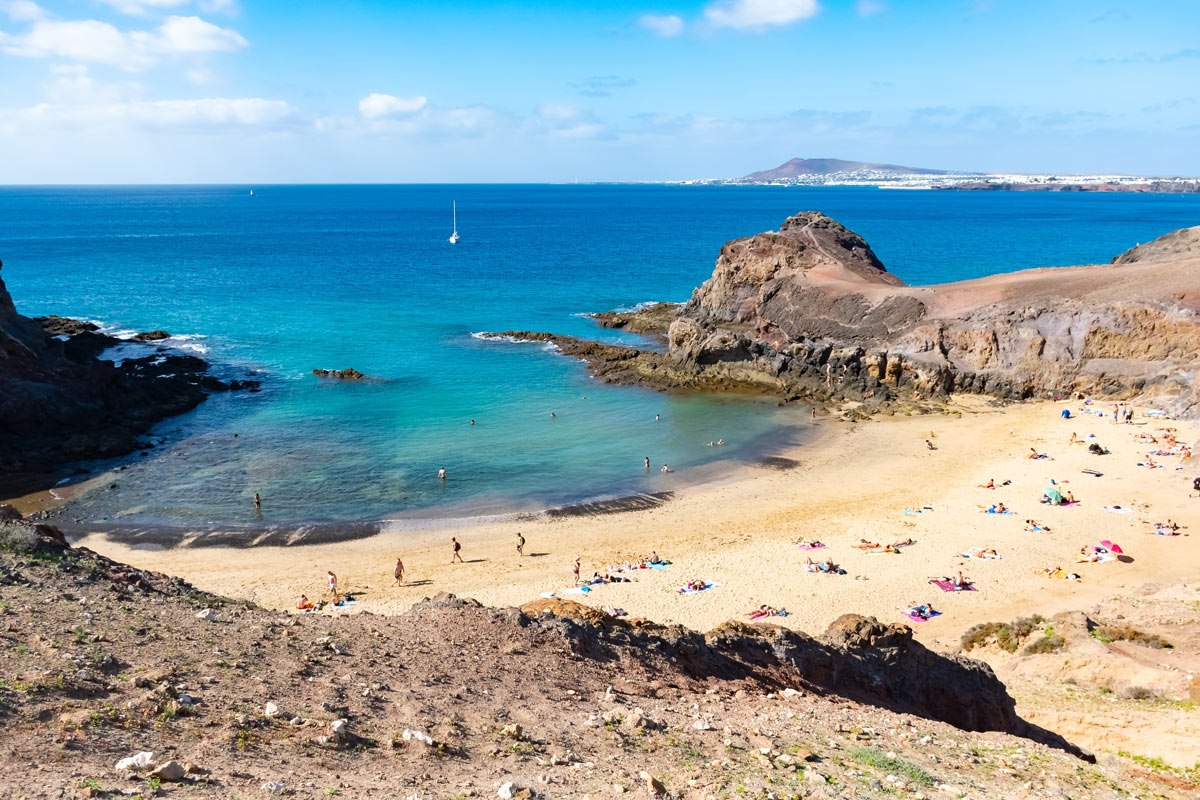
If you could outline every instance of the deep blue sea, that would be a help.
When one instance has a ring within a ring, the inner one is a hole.
[[[166,343],[203,352],[223,370],[254,368],[264,374],[265,391],[213,397],[194,412],[159,425],[153,455],[126,459],[108,488],[72,501],[69,514],[95,520],[192,526],[358,520],[541,507],[639,491],[659,491],[722,473],[725,461],[747,461],[804,437],[807,413],[757,398],[678,396],[599,384],[576,362],[537,345],[480,341],[473,331],[526,329],[639,341],[598,329],[581,314],[662,300],[682,301],[710,274],[719,246],[732,238],[772,229],[797,210],[822,210],[865,237],[889,269],[911,284],[942,282],[1028,267],[1098,262],[1173,229],[1200,223],[1200,196],[899,191],[835,188],[540,185],[423,186],[220,186],[0,188],[0,255],[9,289],[23,314],[81,316],[121,331],[164,329],[181,336]],[[321,381],[310,374],[317,368],[355,368],[375,378],[359,383]],[[451,201],[457,201],[461,243],[449,245]],[[265,499],[260,520],[251,509],[256,490]]]

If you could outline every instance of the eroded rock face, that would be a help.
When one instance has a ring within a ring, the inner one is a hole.
[[[1177,414],[1193,413],[1200,396],[1194,396],[1200,341],[1200,227],[1178,231],[1116,258],[1114,264],[1131,265],[1123,271],[1099,266],[1037,270],[932,287],[908,287],[886,272],[862,238],[820,214],[807,212],[788,219],[779,231],[736,240],[723,246],[712,277],[696,290],[668,332],[670,363],[666,369],[676,382],[702,386],[724,382],[817,401],[866,400],[870,406],[894,399],[942,397],[954,391],[985,393],[1010,399],[1079,393],[1123,399],[1139,396],[1157,399]]]

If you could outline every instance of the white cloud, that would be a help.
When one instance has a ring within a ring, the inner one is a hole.
[[[856,12],[860,17],[869,17],[878,15],[887,12],[887,6],[879,0],[858,0],[856,7]]]
[[[382,119],[395,116],[412,114],[421,111],[427,104],[427,98],[423,96],[404,98],[382,93],[371,93],[360,100],[358,106],[360,114],[366,119],[371,120]]]
[[[151,31],[122,31],[111,24],[94,20],[62,21],[38,20],[26,34],[0,37],[0,49],[11,55],[34,58],[45,57],[62,57],[78,61],[105,64],[132,71],[147,69],[163,56],[237,50],[248,46],[248,42],[236,31],[219,27],[194,16],[187,17],[171,16],[159,27]]]
[[[123,13],[133,15],[144,15],[156,11],[176,8],[190,4],[193,0],[98,0],[101,2]],[[204,11],[222,11],[233,6],[235,0],[200,0],[198,4]]]
[[[20,22],[30,22],[42,19],[45,15],[45,11],[31,0],[4,0],[0,2],[0,7],[10,19]]]
[[[705,16],[713,25],[740,29],[786,25],[814,16],[819,10],[818,0],[718,0],[705,8]]]
[[[638,18],[638,24],[642,27],[661,37],[674,37],[680,35],[684,28],[684,22],[680,16],[671,14],[667,15],[647,13]]]
[[[7,121],[12,129],[23,123],[35,126],[40,129],[91,127],[108,125],[149,129],[182,129],[267,128],[291,121],[297,114],[287,102],[258,98],[225,98],[217,97],[184,100],[130,101],[80,104],[42,103],[30,108],[4,112]]]

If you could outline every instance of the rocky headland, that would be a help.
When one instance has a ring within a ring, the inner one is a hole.
[[[136,335],[132,340],[144,345],[145,352],[117,363],[99,358],[107,348],[129,343],[104,334],[92,323],[60,317],[28,318],[20,315],[0,278],[0,496],[10,496],[47,487],[58,469],[71,462],[124,455],[145,446],[141,437],[158,421],[194,409],[209,393],[258,387],[255,380],[223,381],[209,374],[209,364],[197,357],[173,352],[155,345],[170,336],[163,330]]]
[[[681,307],[599,317],[601,324],[655,333],[669,315],[666,352],[605,344],[540,332],[508,331],[494,336],[555,343],[564,354],[583,359],[602,380],[660,388],[755,392],[825,404],[857,403],[864,411],[943,400],[954,392],[980,393],[1008,400],[1076,394],[1155,403],[1173,415],[1195,415],[1200,403],[1194,383],[1200,363],[1200,227],[1178,231],[1116,257],[1111,264],[1034,269],[933,286],[909,287],[887,270],[863,238],[819,212],[804,212],[787,219],[780,229],[730,241],[721,248],[713,274]]]

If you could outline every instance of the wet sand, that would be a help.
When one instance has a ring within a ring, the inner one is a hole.
[[[975,622],[1089,607],[1103,597],[1150,582],[1171,583],[1192,578],[1200,546],[1200,499],[1188,497],[1200,466],[1173,457],[1154,457],[1167,468],[1151,470],[1136,466],[1154,446],[1136,443],[1134,435],[1176,426],[1180,441],[1192,443],[1200,426],[1193,422],[1148,420],[1138,407],[1137,425],[1120,425],[1092,416],[1063,421],[1061,408],[1081,409],[1083,404],[1033,403],[996,409],[978,398],[965,398],[947,415],[893,418],[854,424],[825,419],[819,440],[781,455],[782,461],[742,469],[720,481],[681,489],[671,497],[485,522],[385,523],[378,533],[361,538],[284,546],[167,548],[158,541],[126,546],[94,533],[76,542],[114,558],[183,577],[203,589],[287,610],[300,593],[319,597],[329,568],[361,602],[347,610],[394,614],[442,590],[494,605],[516,605],[572,586],[572,561],[581,556],[584,576],[653,552],[674,562],[668,570],[635,572],[631,583],[599,586],[586,595],[566,594],[567,598],[704,630],[766,602],[790,613],[768,621],[815,633],[848,611],[907,624],[897,607],[927,601],[946,613],[930,621],[911,623],[923,641],[950,646]],[[1074,564],[1079,548],[1109,538],[1123,547],[1128,563]],[[1050,478],[1066,486],[1081,503],[1073,507],[1051,507],[1038,502]],[[944,593],[926,580],[962,569],[978,591]],[[913,538],[900,554],[867,554],[851,546],[863,539],[883,543]],[[846,575],[811,574],[803,567],[808,557],[834,559]],[[1146,534],[1153,521],[1170,518],[1185,527],[1177,538]],[[1067,444],[1072,432],[1084,438],[1091,432],[1112,454],[1095,457],[1082,444]],[[696,578],[723,584],[701,594],[679,595],[674,588]],[[967,560],[958,555],[972,547],[994,547],[1003,557],[995,561]],[[1084,575],[1081,582],[1048,579],[1037,571],[1055,565]],[[821,539],[828,549],[807,552],[793,544],[798,536]],[[391,572],[398,556],[405,562],[407,584],[394,587]],[[450,536],[462,541],[464,564],[450,564]],[[981,507],[1001,501],[1015,512],[1012,516],[984,514]],[[1052,528],[1048,534],[1022,530],[1028,517]],[[1134,514],[1113,514],[1104,505],[1134,506]],[[977,487],[991,480],[1012,482],[993,491]],[[517,532],[526,536],[525,557],[516,554]],[[1053,459],[1028,460],[1031,446]],[[904,515],[927,504],[933,511]]]

